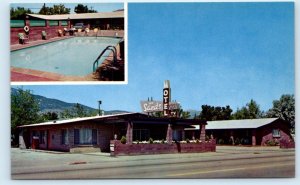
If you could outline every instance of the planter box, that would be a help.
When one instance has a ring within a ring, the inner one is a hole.
[[[157,154],[178,153],[189,153],[210,152],[215,152],[216,150],[216,144],[215,140],[211,140],[210,142],[198,143],[174,143],[170,144],[166,143],[162,144],[141,144],[143,143],[135,144],[122,144],[120,141],[116,140],[112,140],[111,142],[110,140],[111,152],[111,156],[126,155],[138,155],[153,154]]]

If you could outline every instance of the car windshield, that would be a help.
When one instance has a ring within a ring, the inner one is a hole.
[[[83,26],[83,23],[76,23],[75,26]]]

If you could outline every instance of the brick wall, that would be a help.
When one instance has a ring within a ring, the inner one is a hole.
[[[280,142],[280,148],[288,149],[289,148],[295,148],[295,142],[292,140],[282,140],[278,141]]]
[[[209,152],[215,152],[216,150],[216,144],[215,140],[212,140],[206,143],[207,142],[199,143],[187,143],[157,144],[141,144],[143,143],[135,144],[123,144],[118,140],[112,140],[110,143],[112,148],[113,145],[113,151],[111,151],[111,156],[127,155],[131,155],[152,154],[156,154],[177,153],[188,153]]]
[[[30,135],[29,140],[25,141],[21,146],[28,148],[32,146],[33,133],[34,131],[38,133],[41,131],[45,131],[45,143],[43,144],[39,143],[38,149],[53,150],[72,152],[98,152],[105,151],[109,152],[109,144],[111,139],[113,139],[112,126],[107,125],[103,125],[87,122],[81,122],[83,123],[78,123],[70,125],[55,125],[55,123],[50,126],[43,126],[29,129]],[[74,129],[79,129],[84,128],[97,129],[97,145],[74,145]],[[68,130],[68,144],[61,144],[62,138],[62,129]],[[22,137],[22,131],[20,137]],[[23,141],[24,139],[20,140]]]
[[[30,30],[28,35],[29,37],[29,42],[31,41],[42,40],[42,31],[46,31],[47,35],[47,39],[58,37],[58,31],[59,29],[63,31],[63,29],[69,27],[67,26],[49,26],[47,27],[30,27]],[[120,37],[124,37],[124,30],[100,30],[97,34],[100,38],[101,36],[108,37],[113,37],[117,36]],[[11,28],[10,31],[10,43],[11,45],[15,44],[19,44],[19,40],[18,33],[24,33],[25,35],[25,32],[23,28]],[[96,33],[92,32],[94,31],[92,29],[88,35],[86,35],[84,32],[78,33],[76,31],[75,36],[97,36],[96,35]]]
[[[269,140],[274,140],[279,142],[282,141],[286,143],[287,143],[291,140],[291,136],[289,134],[290,132],[287,123],[280,120],[278,120],[271,124],[265,126],[259,129],[257,134],[258,134],[259,137],[261,137],[260,144],[262,145],[266,145],[265,143]],[[273,137],[272,131],[273,129],[277,129],[280,130],[280,137]]]
[[[28,36],[29,36],[29,42],[31,41],[42,40],[42,31],[46,31],[47,35],[47,39],[55,37],[58,37],[58,32],[57,32],[59,29],[62,30],[65,28],[67,28],[67,26],[50,26],[48,27],[29,27],[30,29]],[[10,44],[18,44],[19,42],[19,40],[18,33],[22,33],[26,34],[23,28],[11,28],[10,31]]]

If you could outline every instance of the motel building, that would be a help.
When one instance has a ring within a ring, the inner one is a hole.
[[[216,143],[214,139],[205,139],[206,132],[205,131],[206,121],[195,119],[183,119],[176,117],[176,107],[179,107],[177,103],[170,103],[171,95],[170,83],[167,80],[164,85],[163,94],[163,101],[142,101],[141,105],[145,113],[127,113],[112,115],[102,115],[91,117],[77,118],[66,120],[62,120],[19,126],[20,131],[19,138],[19,145],[21,149],[30,148],[34,149],[51,150],[70,152],[109,152],[112,156],[121,155],[155,154],[168,153],[208,152],[214,152],[216,148]],[[198,135],[191,141],[186,140],[185,135],[185,129],[190,128],[195,128],[191,125],[198,125],[200,130]],[[163,112],[165,117],[157,117],[151,116],[151,112]]]
[[[124,10],[119,10],[111,12],[86,13],[76,14],[71,14],[49,15],[31,14],[27,14],[25,19],[21,20],[10,20],[10,37],[11,45],[18,44],[20,42],[18,34],[23,33],[29,38],[29,42],[32,41],[42,40],[45,33],[48,40],[55,37],[72,36],[94,36],[117,37],[124,37]],[[78,23],[79,23],[85,26],[81,29],[76,29],[73,35],[74,26]]]
[[[19,136],[19,147],[22,149],[29,148],[33,149],[50,150],[70,152],[106,152],[111,154],[111,156],[124,155],[154,154],[171,153],[216,152],[216,141],[220,144],[229,144],[233,145],[238,142],[237,137],[240,141],[239,144],[252,145],[263,145],[268,141],[275,140],[284,148],[294,147],[294,143],[291,141],[289,131],[281,119],[276,118],[245,120],[240,120],[218,121],[209,122],[197,119],[186,119],[178,118],[176,110],[179,110],[179,104],[175,102],[171,102],[171,90],[169,81],[165,81],[163,92],[163,101],[141,101],[141,106],[144,113],[127,113],[111,115],[102,115],[91,117],[77,118],[66,120],[62,120],[19,126],[20,131]],[[151,115],[154,112],[163,112],[164,117],[155,117]],[[233,142],[229,143],[230,138]]]
[[[250,145],[254,146],[259,145],[259,146],[278,145],[282,147],[288,147],[287,144],[292,145],[294,144],[291,138],[289,127],[288,128],[289,123],[279,118],[263,118],[259,119],[255,119],[233,120],[211,121],[207,121],[206,130],[206,137],[214,138],[216,140],[216,144],[223,145]],[[186,137],[193,137],[199,133],[199,126],[193,124],[194,128],[185,128]]]
[[[125,114],[108,115],[73,119],[35,124],[20,126],[19,143],[20,148],[24,149],[26,148],[72,152],[109,152],[113,155],[148,154],[162,153],[195,152],[215,151],[215,140],[205,141],[205,121],[189,119],[169,118],[159,118],[140,113],[123,113]],[[184,129],[192,127],[192,125],[198,124],[201,129],[198,139],[195,143],[182,143],[185,139]],[[121,143],[122,136],[126,136],[126,144]],[[154,143],[148,143],[151,137]]]

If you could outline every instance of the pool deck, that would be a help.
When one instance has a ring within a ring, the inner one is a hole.
[[[40,77],[32,75],[26,74],[15,72],[11,72],[11,81],[29,81],[27,82],[34,81],[52,81],[51,79],[47,78]]]
[[[23,44],[17,44],[11,45],[10,49],[12,50],[10,51],[13,51],[26,48],[39,45],[52,42],[66,39],[74,37],[75,36],[65,36],[61,37],[56,37],[45,40],[29,41],[29,43]]]
[[[95,78],[93,74],[91,74],[84,76],[68,76],[55,73],[29,69],[23,68],[18,68],[11,66],[11,82],[41,82],[48,81],[46,82],[57,81],[99,81],[99,80]],[[52,42],[66,39],[74,37],[75,36],[64,36],[62,37],[57,37],[46,40],[42,40],[32,41],[28,43],[24,44],[21,44],[11,45],[11,51],[13,51],[26,48],[43,44]]]
[[[68,76],[55,73],[48,72],[30,69],[21,68],[11,67],[11,81],[14,82],[30,82],[35,81],[33,82],[48,81],[96,81],[98,80],[93,77],[93,74],[91,74],[84,76]]]

